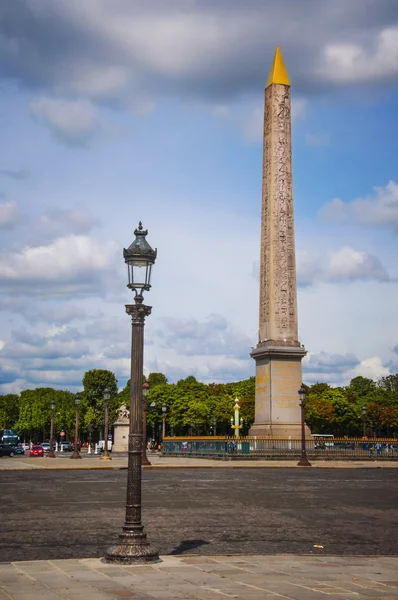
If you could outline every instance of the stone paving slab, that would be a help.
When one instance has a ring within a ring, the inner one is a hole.
[[[106,564],[100,559],[81,559],[4,563],[0,563],[0,600],[149,600],[221,600],[226,597],[238,600],[318,600],[398,600],[398,557],[357,557],[272,555],[268,556],[162,556],[162,562],[151,565],[137,565],[125,566]]]
[[[83,460],[70,460],[69,456],[60,455],[55,459],[32,457],[1,457],[0,462],[0,470],[53,470],[110,469],[122,469],[127,467],[127,455],[113,455],[111,461],[102,461],[99,456],[91,456],[83,455]],[[145,466],[144,469],[203,468],[289,468],[296,467],[303,470],[303,467],[297,467],[297,460],[238,460],[234,461],[198,458],[172,457],[153,455],[149,455],[151,466]],[[343,468],[347,469],[364,468],[398,468],[398,460],[369,461],[317,460],[312,463],[312,468]]]

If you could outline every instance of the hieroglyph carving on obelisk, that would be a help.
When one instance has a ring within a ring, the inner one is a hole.
[[[261,250],[260,273],[260,295],[259,342],[272,341],[298,342],[296,283],[292,171],[291,130],[291,104],[289,79],[278,47],[265,91],[264,138],[263,157]]]

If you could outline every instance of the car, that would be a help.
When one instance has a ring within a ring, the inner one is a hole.
[[[25,450],[30,450],[30,444],[25,442],[22,443],[22,448]]]
[[[23,455],[24,453],[24,449],[22,445],[17,445],[19,446],[13,446],[13,450],[16,455]]]
[[[43,457],[44,455],[44,450],[42,446],[40,445],[33,445],[29,453],[30,458],[31,457],[38,456]]]
[[[59,446],[59,450],[61,451],[61,446],[63,452],[69,452],[73,451],[74,447],[73,446],[70,442],[61,442]]]
[[[43,449],[45,453],[49,452],[50,448],[50,443],[48,442],[43,442],[40,444]],[[53,447],[54,449],[54,444]]]
[[[0,456],[8,456],[13,457],[15,454],[15,448],[9,445],[4,444],[0,444]]]

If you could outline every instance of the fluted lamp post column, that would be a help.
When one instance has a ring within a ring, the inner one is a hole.
[[[142,456],[141,465],[152,465],[148,459],[147,454],[147,403],[150,387],[146,381],[143,385],[142,390],[143,400],[142,404],[143,416],[143,428],[142,451]]]
[[[81,394],[76,394],[75,399],[75,410],[76,408],[75,416],[75,431],[74,450],[72,456],[71,454],[71,459],[81,459],[82,457],[80,452],[78,440],[79,418],[79,405],[81,400],[80,395]]]
[[[367,412],[367,408],[364,404],[364,406],[362,406],[362,411],[363,429],[363,436],[365,439],[366,435],[366,424]]]
[[[145,317],[151,314],[151,307],[143,304],[143,292],[150,290],[151,271],[157,255],[157,250],[153,250],[146,240],[147,231],[143,229],[141,221],[134,233],[136,237],[128,249],[124,249],[124,258],[128,268],[129,281],[128,287],[135,292],[134,304],[126,305],[126,311],[132,320],[132,344],[130,398],[130,415],[128,453],[127,492],[125,521],[117,542],[106,552],[105,561],[122,564],[130,564],[160,561],[158,552],[148,541],[141,520],[141,498],[142,468],[141,464],[142,448],[142,390],[143,368],[144,330]]]
[[[50,428],[50,446],[49,451],[47,457],[50,458],[56,458],[54,451],[53,445],[54,443],[54,413],[55,405],[53,399],[50,404],[51,413]]]
[[[104,450],[103,454],[99,460],[112,460],[109,454],[108,443],[108,431],[109,427],[108,416],[108,408],[109,404],[110,396],[109,388],[107,386],[104,391]]]
[[[167,411],[167,407],[166,403],[163,402],[162,405],[162,445],[163,443],[163,439],[165,438],[166,434],[166,423]]]
[[[300,401],[301,415],[301,457],[298,463],[298,466],[312,467],[311,463],[308,461],[306,449],[305,426],[305,417],[304,412],[306,396],[306,390],[302,384],[298,392]]]

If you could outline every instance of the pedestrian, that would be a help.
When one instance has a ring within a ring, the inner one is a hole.
[[[382,449],[382,445],[379,441],[376,445],[376,448],[377,456],[380,456]]]

